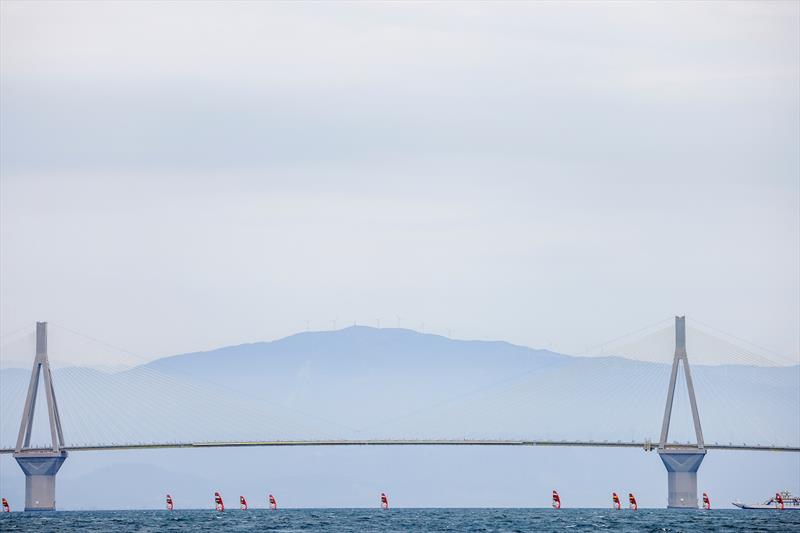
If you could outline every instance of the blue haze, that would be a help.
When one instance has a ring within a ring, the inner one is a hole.
[[[459,341],[408,330],[353,327],[337,331],[302,333],[272,342],[255,343],[169,357],[115,375],[75,367],[57,370],[54,377],[67,439],[73,444],[150,441],[187,441],[313,438],[438,437],[627,440],[658,439],[669,365],[614,358],[579,358],[498,342]],[[67,509],[161,508],[166,491],[184,506],[205,508],[214,489],[233,499],[242,493],[257,507],[271,491],[288,507],[356,507],[372,505],[376,493],[386,490],[396,506],[546,507],[551,489],[558,488],[568,506],[606,506],[611,491],[635,491],[642,506],[662,507],[665,501],[666,475],[657,455],[635,449],[479,448],[254,448],[73,453],[59,475],[59,507]],[[693,366],[706,440],[793,444],[800,442],[796,411],[799,367]],[[758,500],[782,487],[798,491],[800,464],[797,454],[710,451],[700,471],[700,490],[708,491],[719,507],[735,499]],[[29,371],[9,368],[0,372],[3,387],[2,445],[13,445]],[[22,499],[23,477],[9,456],[0,457],[0,491],[18,503]],[[679,390],[671,438],[691,439],[690,423]],[[47,442],[42,408],[35,423],[37,442]]]

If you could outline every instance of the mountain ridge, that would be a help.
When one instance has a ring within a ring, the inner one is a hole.
[[[212,440],[290,438],[305,436],[347,437],[524,438],[599,440],[640,440],[658,436],[672,355],[666,352],[664,363],[645,362],[619,357],[576,357],[501,341],[461,340],[406,329],[357,326],[331,331],[303,332],[271,341],[260,341],[164,357],[115,374],[74,367],[53,371],[64,425],[97,441]],[[762,434],[760,421],[782,411],[797,398],[800,367],[691,366],[705,431],[709,442],[800,442],[800,420],[772,424],[771,436]],[[1,440],[12,443],[30,370],[1,371],[4,427]],[[683,428],[682,401],[685,391],[679,386],[671,436],[682,440],[693,433],[691,424]]]

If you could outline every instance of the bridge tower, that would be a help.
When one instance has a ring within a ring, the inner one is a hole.
[[[52,379],[47,352],[47,322],[36,322],[36,353],[30,382],[15,449],[14,457],[26,475],[25,511],[55,511],[55,488],[56,474],[66,459],[68,454],[64,447],[64,440]],[[30,448],[31,434],[40,376],[42,376],[48,411],[51,436],[51,448]]]
[[[675,316],[675,349],[658,451],[660,457],[668,472],[668,508],[697,508],[697,472],[706,453],[686,348],[685,316]],[[679,363],[682,363],[691,407],[696,439],[696,445],[669,445],[667,441]]]

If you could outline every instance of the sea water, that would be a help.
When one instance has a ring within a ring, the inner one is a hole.
[[[800,511],[712,510],[668,510],[642,509],[638,511],[601,509],[424,509],[281,509],[274,511],[259,509],[244,511],[232,509],[220,514],[212,510],[72,511],[37,513],[12,513],[0,515],[0,532],[26,531],[43,533],[78,531],[82,533],[118,531],[151,532],[248,532],[252,531],[285,532],[316,531],[345,532],[551,532],[578,531],[673,532],[711,531],[720,532],[758,531],[769,532],[783,532],[800,531]]]

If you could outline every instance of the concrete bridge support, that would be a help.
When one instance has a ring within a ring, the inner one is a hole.
[[[671,450],[658,450],[659,455],[667,470],[668,476],[668,508],[698,508],[697,483],[697,472],[706,453],[705,449],[701,452],[689,449],[683,450],[671,449]]]
[[[25,511],[53,511],[56,507],[56,474],[66,459],[68,454],[64,449],[64,439],[47,354],[47,324],[42,322],[36,324],[36,355],[15,450],[14,457],[26,476]],[[30,443],[40,375],[43,379],[49,417],[51,438],[51,448],[47,449],[30,448]]]
[[[52,511],[56,509],[56,474],[67,457],[67,452],[63,451],[59,453],[47,452],[28,452],[24,454],[15,454],[15,458],[25,474],[26,478],[25,503],[25,511]]]

